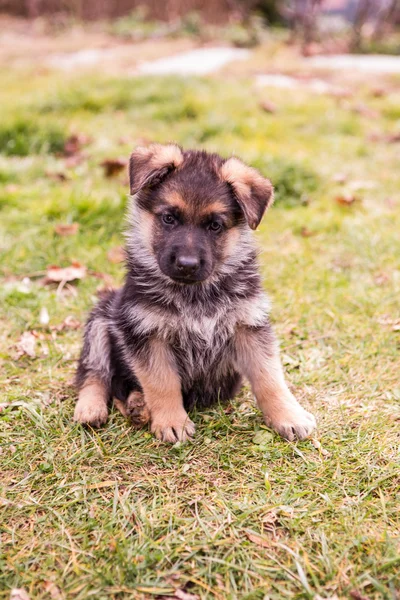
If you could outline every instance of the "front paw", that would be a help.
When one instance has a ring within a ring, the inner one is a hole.
[[[108,408],[106,403],[101,399],[99,399],[95,397],[88,397],[80,398],[75,406],[74,417],[74,421],[84,425],[88,425],[92,427],[97,428],[106,423],[108,416]]]
[[[290,441],[294,441],[295,439],[302,440],[309,437],[316,427],[316,421],[314,416],[305,410],[296,402],[296,404],[288,404],[285,408],[280,410],[278,414],[265,418],[266,424],[270,426],[280,434],[281,436]]]
[[[174,414],[169,413],[164,415],[162,414],[152,416],[151,429],[156,438],[162,441],[172,443],[188,441],[195,434],[195,426],[187,414],[183,409],[181,412]]]

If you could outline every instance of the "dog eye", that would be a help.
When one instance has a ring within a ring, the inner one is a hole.
[[[175,223],[175,218],[170,214],[164,214],[162,217],[163,222],[168,225],[171,225]]]
[[[208,227],[210,231],[215,232],[215,233],[220,231],[222,230],[222,226],[219,222],[215,221],[212,221],[209,225]]]

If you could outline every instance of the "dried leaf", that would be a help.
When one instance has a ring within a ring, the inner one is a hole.
[[[343,193],[343,194],[336,196],[335,200],[338,204],[343,206],[347,206],[347,207],[352,205],[356,202],[357,198],[353,194],[347,193]]]
[[[49,593],[49,594],[53,600],[62,600],[64,597],[59,588],[55,584],[55,583],[50,581],[46,581],[44,585],[45,591]]]
[[[19,352],[20,357],[25,354],[33,358],[36,356],[35,349],[37,338],[34,332],[25,331],[21,336],[19,341],[17,345]]]
[[[400,142],[400,132],[396,132],[387,134],[377,133],[373,133],[368,136],[368,139],[373,142],[395,143]]]
[[[309,229],[305,226],[302,226],[300,232],[301,236],[304,237],[310,237],[316,234],[316,232]]]
[[[351,590],[349,593],[350,597],[354,600],[368,600],[368,598],[367,597],[362,595],[358,590]]]
[[[199,595],[186,592],[181,589],[177,589],[176,591],[175,589],[174,595],[173,597],[179,600],[199,600]]]
[[[315,449],[318,449],[323,456],[330,456],[331,454],[325,449],[324,449],[319,441],[320,440],[314,439],[316,438],[311,438],[310,440]]]
[[[85,158],[83,154],[77,154],[70,156],[66,157],[65,161],[64,165],[68,168],[73,168],[77,166],[82,163]]]
[[[1,403],[0,406],[0,413],[4,410],[9,406],[9,403]]]
[[[126,257],[125,250],[123,246],[117,246],[112,248],[108,251],[107,256],[108,260],[113,263],[119,263],[124,261]]]
[[[123,158],[116,158],[114,159],[105,159],[101,164],[104,170],[105,177],[112,177],[116,175],[125,169],[128,163],[127,159]]]
[[[352,110],[357,114],[359,114],[368,118],[369,119],[376,119],[380,117],[380,113],[364,104],[358,104],[354,106]]]
[[[386,96],[389,92],[389,90],[382,87],[376,87],[370,90],[371,97],[380,98]]]
[[[30,600],[30,597],[26,591],[22,588],[14,588],[11,592],[10,596],[10,600]]]
[[[252,542],[258,546],[265,548],[269,548],[272,544],[267,539],[260,536],[251,532],[245,532],[247,538]]]
[[[56,266],[52,266],[48,267],[45,280],[45,283],[56,283],[73,281],[75,280],[84,278],[86,275],[86,267],[77,262],[73,262],[70,266],[63,268]]]
[[[79,224],[77,223],[73,223],[69,224],[57,224],[55,227],[55,231],[58,235],[63,236],[68,236],[75,235],[77,232],[79,228]]]
[[[277,106],[273,103],[267,100],[263,100],[265,101],[260,102],[259,106],[263,111],[268,113],[273,114],[277,112]]]
[[[75,155],[79,153],[82,147],[90,142],[92,139],[84,134],[73,134],[65,141],[64,148],[64,156],[70,157]]]
[[[63,171],[59,171],[57,172],[47,172],[45,173],[46,177],[52,180],[59,182],[63,182],[67,181],[70,177],[64,172]]]
[[[390,277],[387,273],[382,271],[374,274],[374,281],[376,285],[381,286],[385,285],[386,284],[390,281]]]
[[[81,322],[70,315],[65,318],[65,319],[62,325],[63,330],[64,329],[71,329],[75,330],[80,328],[81,326]]]
[[[278,521],[277,511],[275,509],[271,509],[262,519],[263,524],[267,526],[267,529],[271,529],[271,525],[276,525]]]

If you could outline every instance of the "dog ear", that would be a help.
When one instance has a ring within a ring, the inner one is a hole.
[[[265,211],[273,202],[273,187],[269,179],[265,178],[255,169],[245,164],[237,158],[233,157],[225,161],[221,168],[220,172],[222,179],[228,183],[232,188],[239,204],[249,225],[253,230],[257,228],[263,216]]]
[[[181,148],[177,145],[173,144],[161,145],[163,144],[153,144],[147,147],[139,147],[134,150],[130,157],[129,166],[130,190],[131,195],[135,194],[145,187],[151,186],[159,182],[170,172],[179,166],[183,161],[183,156]]]

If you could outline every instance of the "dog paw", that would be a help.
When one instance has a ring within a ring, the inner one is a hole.
[[[157,439],[170,443],[183,442],[191,439],[195,432],[195,425],[189,418],[186,412],[184,411],[175,415],[170,415],[166,418],[157,417],[153,417],[151,425],[151,430]]]
[[[108,407],[102,398],[100,402],[97,397],[86,397],[79,399],[75,407],[74,417],[74,421],[84,425],[88,425],[96,428],[106,423],[108,416]]]
[[[310,436],[313,431],[316,427],[316,421],[314,416],[305,410],[298,404],[292,406],[288,406],[277,418],[275,415],[274,419],[266,419],[266,423],[279,433],[284,438],[290,441],[294,441],[295,439],[302,440]]]
[[[150,418],[150,412],[145,402],[143,392],[135,391],[130,393],[125,402],[123,402],[116,398],[114,398],[114,405],[121,413],[124,417],[130,421],[131,425],[137,428],[141,428],[149,422]]]

